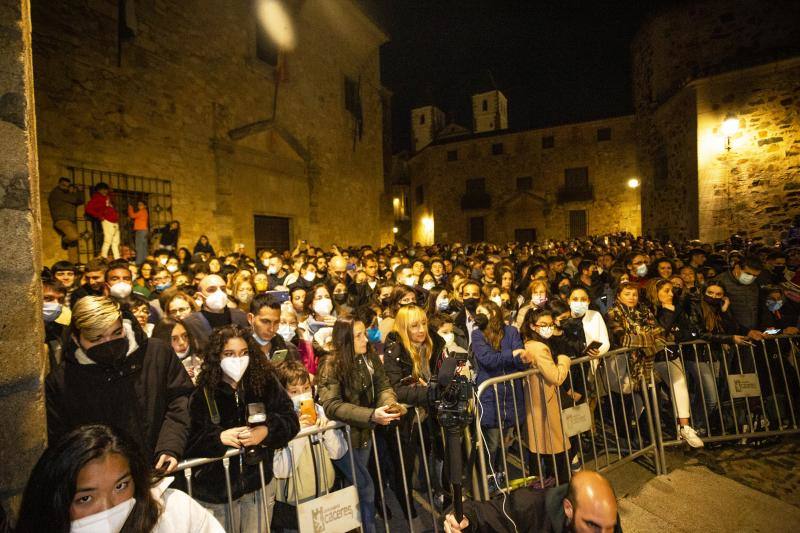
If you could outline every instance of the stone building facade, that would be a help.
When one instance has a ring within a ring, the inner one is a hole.
[[[60,176],[78,172],[89,181],[110,180],[130,189],[127,198],[139,193],[134,175],[158,179],[159,194],[150,194],[152,219],[163,222],[173,218],[182,222],[181,244],[191,248],[202,233],[224,251],[241,242],[251,254],[258,243],[271,242],[270,227],[290,242],[300,238],[324,245],[385,242],[391,239],[390,210],[380,208],[384,192],[382,107],[387,97],[379,82],[379,46],[389,38],[352,0],[289,2],[297,42],[294,50],[278,53],[259,31],[251,2],[116,1],[32,0],[36,109],[40,126],[39,145],[45,264],[65,256],[50,220],[46,199]],[[255,216],[267,217],[266,234],[257,234]]]
[[[705,241],[725,240],[733,230],[769,240],[779,238],[793,216],[800,214],[800,38],[796,29],[800,14],[800,2],[781,0],[775,2],[708,0],[675,6],[657,13],[644,23],[632,44],[634,105],[636,114],[638,159],[643,178],[642,189],[643,231],[671,237],[698,237]],[[738,131],[729,137],[721,127],[728,118],[738,122]]]
[[[412,205],[412,241],[421,243],[490,241],[499,242],[580,236],[620,231],[641,232],[639,188],[629,186],[630,180],[638,178],[633,116],[615,118],[548,128],[514,132],[492,131],[481,134],[442,138],[411,156],[409,163],[411,182],[409,194]],[[507,124],[507,119],[502,117],[498,124]]]
[[[496,108],[480,94],[474,96],[472,135],[450,135],[453,124],[443,127],[430,145],[415,143],[415,154],[410,158],[413,241],[468,240],[478,237],[502,241],[524,236],[563,238],[584,233],[575,219],[585,209],[585,231],[591,234],[623,230],[676,239],[697,238],[712,242],[724,240],[734,231],[773,242],[800,212],[800,38],[797,29],[800,3],[790,0],[763,3],[756,0],[707,0],[677,4],[656,12],[643,23],[631,45],[634,116],[514,133],[503,132],[505,126],[485,128],[490,122],[477,116],[494,118]],[[567,185],[566,169],[587,168],[592,201],[559,203],[559,189]],[[467,198],[468,209],[461,201],[479,177],[486,177],[482,199]],[[591,132],[608,127],[614,132],[611,142],[598,142]],[[515,179],[524,176],[532,177],[533,189],[517,189]],[[554,135],[556,148],[543,149],[542,139]],[[730,136],[721,127],[727,119],[737,126]],[[632,190],[626,186],[630,178],[638,178],[641,188]],[[504,145],[501,155],[491,152],[494,144]],[[457,152],[457,159],[450,161],[448,154]]]

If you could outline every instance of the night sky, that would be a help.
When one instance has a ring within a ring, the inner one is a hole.
[[[433,101],[458,123],[469,128],[471,124],[470,95],[480,89],[491,88],[492,81],[509,98],[509,128],[518,130],[632,113],[630,77],[630,42],[640,24],[648,13],[667,2],[597,1],[394,0],[374,0],[375,17],[390,32],[391,40],[381,50],[382,81],[393,93],[392,133],[395,152],[409,148],[409,110]]]

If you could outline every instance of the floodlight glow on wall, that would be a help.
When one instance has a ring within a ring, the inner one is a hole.
[[[291,18],[283,2],[278,0],[260,0],[257,5],[256,13],[259,22],[269,37],[281,50],[293,50],[296,40]]]
[[[739,119],[735,116],[729,114],[723,122],[721,127],[721,131],[726,138],[726,150],[730,152],[731,146],[731,137],[737,133],[739,129]]]
[[[639,187],[640,183],[638,179],[636,178],[632,178],[628,180],[627,185],[629,188],[634,189]]]
[[[395,234],[397,234],[399,230],[396,226],[392,228],[392,232]]]

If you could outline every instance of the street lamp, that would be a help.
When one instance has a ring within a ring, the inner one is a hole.
[[[278,0],[259,0],[257,7],[257,15],[260,23],[266,32],[276,45],[282,50],[288,51],[293,49],[295,45],[295,34],[291,18],[283,2]]]
[[[628,180],[627,185],[629,188],[634,189],[639,187],[640,183],[638,179],[636,178],[632,178]]]
[[[739,129],[739,120],[734,114],[729,114],[723,122],[721,128],[722,133],[726,136],[726,150],[730,152],[731,146],[731,137],[737,133]]]

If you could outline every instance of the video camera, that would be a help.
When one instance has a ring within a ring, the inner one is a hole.
[[[440,425],[445,429],[466,427],[474,421],[474,412],[471,408],[471,401],[473,397],[473,384],[468,377],[459,374],[458,370],[465,365],[467,359],[450,357],[443,361],[436,378],[437,385],[429,388],[432,397],[430,403],[433,407],[434,413]]]

